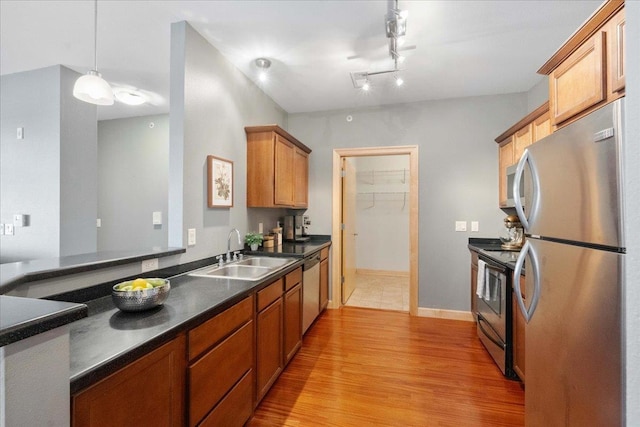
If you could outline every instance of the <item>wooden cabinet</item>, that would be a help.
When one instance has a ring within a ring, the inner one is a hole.
[[[284,333],[283,341],[284,345],[283,353],[284,361],[284,365],[286,366],[302,345],[302,306],[303,302],[302,287],[302,268],[298,268],[285,276],[284,313],[284,319],[283,323]]]
[[[280,279],[258,292],[258,312],[256,318],[256,332],[257,338],[256,343],[256,395],[255,404],[257,405],[266,394],[281,372],[283,368],[283,301],[282,297],[283,285],[284,280]]]
[[[214,420],[241,420],[234,425],[243,425],[252,414],[253,404],[254,326],[253,322],[254,304],[254,297],[250,296],[200,325],[189,332],[189,357],[190,363],[187,369],[189,384],[188,396],[189,400],[189,426],[196,426],[204,419],[203,424],[209,424]]]
[[[302,208],[308,207],[308,165],[310,149],[277,125],[245,127],[247,138],[247,207],[279,207]]]
[[[625,38],[625,29],[624,2],[619,0],[609,0],[603,4],[585,24],[577,30],[574,34],[538,72],[549,76],[549,100],[551,124],[556,129],[572,122],[599,107],[624,95],[625,79],[625,58],[624,54]]]
[[[183,334],[154,350],[94,385],[72,396],[72,427],[94,426],[117,426],[134,425],[177,426],[184,425],[185,353],[186,340]]]
[[[512,308],[513,312],[512,321],[513,362],[513,367],[515,372],[524,384],[525,380],[525,333],[526,323],[517,303],[517,298],[514,293],[512,300]],[[519,282],[513,286],[519,285],[526,306],[525,281],[525,276],[520,276]]]
[[[478,255],[475,251],[471,251],[471,272],[470,277],[471,281],[470,286],[471,291],[470,300],[471,313],[476,321],[478,320],[476,315],[477,311],[477,304],[476,295],[478,275]]]
[[[320,290],[320,297],[319,301],[320,307],[320,312],[322,312],[328,305],[329,300],[328,296],[329,288],[329,261],[328,257],[329,253],[329,248],[322,248],[320,255],[320,270],[319,274]]]
[[[525,149],[533,143],[537,141],[551,133],[551,127],[549,117],[549,104],[545,103],[512,126],[495,139],[499,146],[499,207],[506,207],[507,203],[507,177],[506,172],[508,167],[517,163],[520,159]]]

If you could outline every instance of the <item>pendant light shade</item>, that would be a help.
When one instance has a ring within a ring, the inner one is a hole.
[[[98,105],[114,105],[114,98],[113,91],[109,84],[102,78],[100,73],[94,70],[90,70],[86,75],[80,77],[75,83],[73,91],[74,97],[86,102]]]
[[[94,0],[94,69],[89,71],[86,75],[82,76],[76,80],[73,91],[74,97],[88,103],[99,105],[114,105],[114,96],[113,91],[107,81],[103,79],[101,75],[97,70],[97,0]]]

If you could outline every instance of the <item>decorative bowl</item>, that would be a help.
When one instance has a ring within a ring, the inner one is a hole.
[[[168,279],[154,278],[145,279],[152,287],[143,289],[130,290],[133,280],[119,283],[113,286],[112,291],[112,299],[116,307],[123,311],[134,312],[148,310],[163,304],[169,295],[170,287],[170,283]],[[123,287],[128,290],[122,290]]]

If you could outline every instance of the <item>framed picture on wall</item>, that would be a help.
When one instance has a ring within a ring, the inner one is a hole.
[[[233,207],[233,162],[228,160],[209,155],[207,156],[208,186],[208,207],[213,208],[220,208]]]

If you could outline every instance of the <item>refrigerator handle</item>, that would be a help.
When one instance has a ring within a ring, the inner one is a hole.
[[[514,293],[516,294],[518,306],[526,322],[528,324],[536,309],[540,295],[540,271],[537,256],[531,245],[529,240],[527,240],[524,245],[517,259],[513,275],[513,284]],[[526,308],[523,300],[519,283],[519,279],[525,259],[529,252],[530,256],[531,266],[526,268],[530,271],[526,274],[531,274],[533,278],[534,284],[533,294],[530,301],[529,309]]]
[[[533,159],[530,155],[528,149],[525,149],[523,154],[517,165],[514,178],[512,191],[514,196],[514,203],[516,212],[523,227],[526,232],[529,228],[529,219],[534,219],[538,209],[539,199],[539,190],[540,186],[539,181],[539,176],[537,172],[537,168]],[[525,167],[528,162],[529,164],[532,180],[532,200],[528,201],[527,202],[529,209],[529,217],[525,216],[524,208],[521,201],[520,187],[520,183],[522,180]]]

